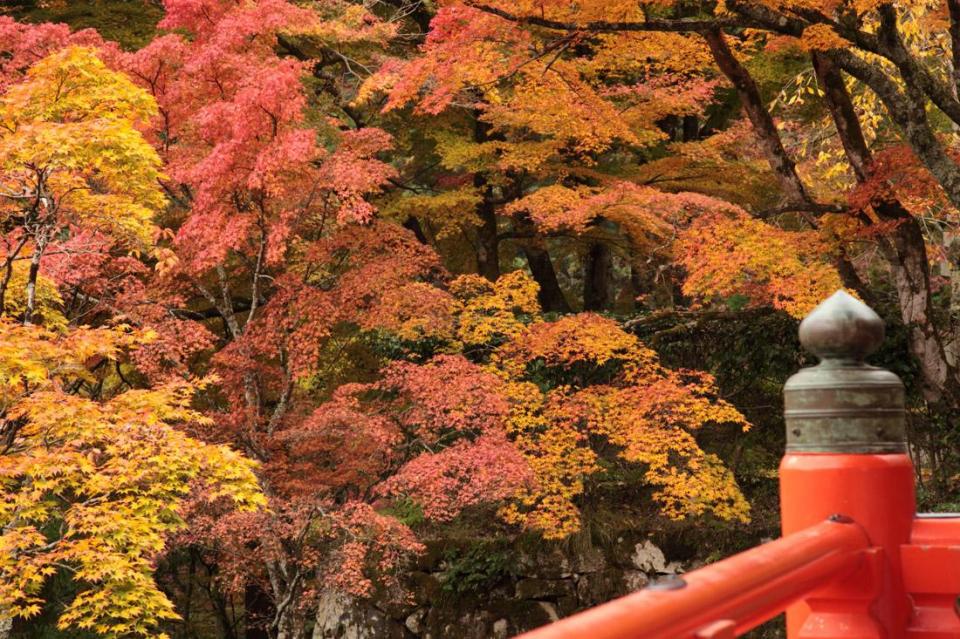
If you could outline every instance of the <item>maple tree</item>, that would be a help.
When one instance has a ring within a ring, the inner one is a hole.
[[[29,324],[36,307],[36,289],[43,255],[65,228],[109,236],[116,244],[141,251],[151,243],[152,214],[166,203],[156,183],[160,161],[156,153],[136,129],[135,124],[150,117],[155,107],[150,97],[124,76],[109,71],[90,49],[71,47],[46,57],[31,67],[24,80],[6,89],[2,103],[4,130],[0,143],[0,169],[3,181],[4,219],[17,229],[5,238],[7,246],[0,292],[1,302],[14,272],[14,263],[25,249],[30,252],[23,320]]]
[[[465,496],[462,482],[493,481],[484,493],[505,502],[499,513],[504,520],[538,532],[547,538],[563,538],[581,529],[577,501],[592,476],[603,476],[601,446],[591,442],[602,437],[618,450],[617,459],[643,467],[645,482],[658,488],[654,496],[665,516],[680,519],[709,512],[721,519],[748,520],[748,506],[734,480],[717,457],[701,451],[692,434],[709,424],[730,424],[746,429],[750,426],[737,410],[719,397],[711,376],[695,371],[672,371],[659,364],[656,354],[614,322],[592,314],[573,314],[556,321],[544,321],[537,299],[537,284],[522,271],[514,271],[492,282],[470,274],[451,280],[446,301],[423,308],[422,317],[435,318],[435,308],[449,310],[453,322],[431,322],[438,330],[415,333],[415,339],[432,341],[440,351],[465,348],[488,369],[493,392],[471,385],[462,400],[459,386],[451,388],[451,381],[468,382],[472,376],[454,373],[449,356],[441,356],[446,370],[438,380],[418,376],[416,394],[437,407],[425,414],[415,404],[403,413],[405,419],[430,421],[428,416],[439,408],[442,424],[448,428],[471,416],[500,421],[498,435],[483,447],[462,448],[458,443],[443,451],[419,456],[385,482],[386,489],[416,500],[428,518],[448,519],[482,491],[474,486]],[[405,308],[381,327],[405,335],[416,323]],[[496,460],[497,476],[486,478],[487,458]],[[471,410],[449,404],[467,401],[476,407]],[[479,442],[489,437],[478,424]],[[433,434],[423,444],[432,447]],[[395,374],[388,367],[387,382]],[[448,490],[457,491],[453,502]],[[417,370],[405,365],[400,370]]]
[[[511,449],[499,417],[477,418],[479,432],[465,426],[457,442],[455,423],[432,435],[427,425],[392,423],[374,411],[400,411],[398,404],[354,400],[348,383],[358,372],[342,354],[369,350],[369,334],[396,317],[404,300],[396,291],[428,290],[445,276],[435,253],[397,226],[371,221],[374,209],[365,196],[378,193],[395,171],[375,156],[390,146],[390,137],[376,128],[347,128],[331,117],[309,119],[311,101],[302,80],[308,65],[276,54],[277,47],[329,41],[378,44],[392,27],[351,8],[323,17],[285,2],[168,2],[164,27],[189,30],[191,37],[165,35],[140,51],[122,57],[119,64],[155,96],[160,109],[148,133],[168,165],[163,187],[175,205],[168,217],[171,257],[160,261],[159,281],[184,287],[222,320],[226,342],[210,362],[219,375],[211,423],[200,430],[208,440],[232,442],[261,463],[260,480],[269,500],[269,512],[228,516],[201,508],[193,512],[191,532],[184,538],[221,567],[220,587],[240,597],[263,592],[271,602],[270,611],[247,610],[247,628],[259,626],[280,638],[303,634],[310,606],[323,584],[336,585],[356,594],[368,594],[373,576],[389,584],[389,572],[421,547],[407,527],[371,507],[392,491],[417,489],[449,504],[441,511],[449,518],[465,507],[505,498],[525,475],[517,452],[515,478],[484,477],[484,461]],[[422,386],[437,375],[455,375],[469,389],[496,381],[468,363],[439,360],[405,371]],[[441,490],[431,479],[458,465],[463,483]],[[389,382],[400,369],[386,367],[383,381],[357,393],[395,393]],[[428,461],[419,447],[437,447],[440,437],[447,448]],[[431,320],[413,312],[408,321],[424,329]],[[422,392],[409,401],[428,401]],[[358,30],[347,39],[345,28]]]
[[[802,318],[823,299],[825,292],[843,287],[837,270],[817,258],[818,252],[810,250],[820,245],[822,253],[829,253],[830,247],[823,237],[812,231],[788,232],[759,221],[741,211],[732,215],[704,215],[682,232],[675,246],[678,261],[687,270],[682,289],[694,298],[707,299],[743,297],[752,302],[766,304],[785,311],[798,318]]]
[[[235,534],[221,545],[217,527],[192,540],[225,565],[223,571],[237,576],[231,591],[262,591],[273,603],[269,618],[248,610],[248,627],[260,625],[279,636],[299,636],[303,631],[310,595],[324,575],[317,562],[331,560],[330,573],[357,575],[370,555],[418,549],[410,534],[385,532],[396,526],[359,499],[347,504],[330,498],[338,490],[290,491],[281,477],[305,461],[285,451],[288,445],[308,459],[310,447],[291,446],[298,422],[316,401],[311,379],[325,389],[324,376],[343,341],[334,330],[370,305],[357,303],[366,287],[390,287],[390,269],[403,265],[404,255],[373,254],[369,279],[347,270],[343,286],[327,291],[340,274],[337,251],[363,250],[374,233],[358,228],[337,235],[337,229],[349,222],[369,222],[374,210],[363,196],[377,192],[394,171],[375,157],[389,146],[389,137],[377,129],[345,130],[330,118],[308,122],[308,95],[302,80],[307,65],[275,52],[281,37],[327,38],[364,19],[349,8],[327,20],[310,11],[280,0],[242,3],[169,1],[162,27],[189,32],[190,37],[166,34],[119,63],[156,98],[160,111],[148,133],[168,165],[163,187],[175,205],[167,222],[173,228],[159,286],[184,288],[222,320],[227,342],[211,363],[222,379],[217,387],[223,399],[205,436],[215,441],[230,441],[264,464],[260,480],[270,499],[270,511],[231,522]],[[395,274],[401,281],[429,265],[430,256],[422,256]],[[212,515],[198,510],[194,529],[204,530],[203,518]],[[364,35],[361,28],[357,40],[381,38],[376,28]],[[381,535],[397,539],[381,548]],[[306,533],[325,527],[328,533]]]
[[[621,478],[642,489],[651,514],[746,524],[751,509],[729,465],[709,445],[711,432],[743,437],[750,424],[711,374],[682,368],[602,312],[773,307],[797,319],[841,285],[864,297],[883,296],[888,278],[931,404],[958,405],[954,344],[960,280],[948,239],[959,202],[955,143],[958,18],[954,1],[914,3],[729,0],[717,6],[684,3],[443,0],[439,3],[255,0],[164,0],[159,34],[140,50],[124,51],[93,32],[0,19],[0,258],[0,377],[6,378],[3,484],[0,618],[45,613],[44,586],[54,570],[69,570],[77,588],[59,622],[113,636],[159,632],[204,605],[226,636],[303,638],[323,590],[402,601],[405,571],[430,534],[458,521],[557,541],[581,531],[605,480]],[[931,272],[931,263],[947,266],[952,291]]]
[[[412,103],[402,116],[431,120],[425,140],[413,138],[408,143],[427,150],[445,172],[425,174],[414,164],[404,190],[397,192],[384,211],[415,222],[438,246],[463,232],[477,250],[476,270],[495,280],[502,259],[518,250],[541,287],[540,300],[547,310],[562,311],[581,305],[590,311],[623,306],[612,278],[616,260],[626,260],[635,289],[656,263],[656,274],[673,261],[671,240],[703,212],[730,212],[746,200],[735,197],[733,203],[704,196],[721,193],[697,184],[657,187],[665,173],[685,173],[685,165],[663,166],[684,157],[687,165],[720,155],[679,139],[664,123],[702,121],[722,84],[700,37],[678,32],[641,34],[570,29],[563,33],[527,24],[523,12],[511,7],[515,20],[463,3],[448,3],[439,10],[417,55],[408,60],[390,58],[358,89],[357,103],[375,102],[381,94],[388,114]],[[582,242],[583,290],[579,295],[562,289],[555,262],[564,238]],[[805,263],[830,262],[829,255],[810,250],[800,260]],[[805,278],[802,267],[782,276]],[[665,145],[674,153],[658,161]],[[814,293],[828,293],[831,289],[820,287]],[[622,10],[611,6],[611,16]]]
[[[929,400],[955,406],[956,374],[951,359],[952,328],[938,321],[925,235],[917,216],[958,204],[956,169],[951,143],[927,107],[953,122],[958,114],[954,79],[958,47],[956,21],[960,13],[951,2],[894,4],[881,2],[848,4],[737,0],[716,8],[671,8],[655,3],[594,3],[572,6],[561,3],[449,2],[440,9],[420,55],[409,63],[390,63],[370,81],[369,90],[388,89],[388,109],[414,99],[426,113],[466,104],[495,130],[507,131],[518,125],[533,136],[531,143],[550,144],[549,115],[555,107],[570,117],[570,151],[597,150],[615,139],[634,147],[644,139],[637,128],[624,128],[597,99],[616,103],[633,81],[647,93],[672,82],[672,97],[689,96],[676,83],[724,81],[734,88],[757,145],[737,160],[716,155],[726,141],[696,132],[674,148],[676,155],[643,163],[632,179],[642,181],[685,167],[743,170],[744,160],[766,162],[781,199],[772,208],[754,212],[817,230],[831,246],[832,261],[847,287],[864,292],[863,266],[856,268],[857,244],[865,238],[878,246],[894,287],[903,320],[911,332],[911,348],[921,366]],[[783,88],[783,121],[778,124],[751,70],[751,59],[805,56],[809,65],[794,85]],[[824,103],[827,123],[838,135],[816,149],[797,109],[812,96]],[[715,187],[673,175],[668,191],[692,186],[709,192]],[[901,180],[909,174],[928,186],[920,198]],[[603,120],[581,142],[576,138],[591,114]],[[658,95],[653,104],[674,106],[673,114],[685,115],[675,102]],[[566,87],[545,89],[551,75],[566,83]],[[540,104],[538,109],[517,108],[519,98]],[[599,68],[608,71],[591,87],[591,72]],[[952,224],[951,219],[935,213],[941,226]],[[573,105],[563,96],[577,86]],[[749,202],[749,194],[735,194],[734,201]],[[505,142],[487,144],[487,154]],[[896,173],[884,168],[893,159]],[[698,100],[710,100],[701,89]]]
[[[178,617],[171,603],[152,579],[155,557],[164,548],[166,535],[186,525],[181,510],[192,493],[202,490],[204,500],[224,500],[243,510],[253,510],[263,503],[250,462],[226,447],[206,445],[186,435],[174,425],[207,419],[189,407],[192,397],[204,382],[176,381],[154,389],[124,390],[118,381],[88,368],[89,360],[114,361],[130,346],[150,336],[131,332],[128,328],[75,329],[63,336],[44,328],[16,325],[6,316],[0,320],[0,374],[2,380],[3,450],[0,456],[0,558],[0,609],[5,617],[29,618],[41,612],[43,586],[57,571],[66,571],[81,588],[59,617],[58,626],[93,630],[106,637],[155,636],[162,622]],[[100,399],[75,392],[81,387],[98,387]]]
[[[9,84],[2,96],[3,129],[0,154],[5,242],[0,376],[3,380],[0,533],[0,611],[7,634],[11,618],[30,618],[42,611],[44,585],[57,573],[67,571],[79,588],[58,619],[59,627],[89,628],[105,636],[155,636],[162,623],[178,615],[152,578],[156,555],[164,548],[166,534],[185,525],[180,513],[188,497],[203,490],[205,499],[224,499],[245,510],[263,504],[250,462],[225,447],[209,446],[188,437],[173,425],[205,419],[190,408],[191,396],[206,383],[180,380],[152,389],[123,389],[123,377],[110,375],[124,351],[151,340],[150,332],[135,333],[124,327],[93,329],[69,327],[56,281],[40,274],[48,253],[72,254],[69,236],[98,236],[105,256],[112,250],[147,251],[152,245],[152,215],[166,203],[156,184],[160,160],[136,127],[154,112],[152,98],[123,75],[108,70],[93,49],[67,46],[36,61],[25,70],[11,64]],[[25,268],[18,262],[28,250]],[[52,32],[42,29],[40,41]]]
[[[746,430],[750,426],[737,410],[718,396],[711,376],[695,371],[671,371],[661,366],[655,353],[612,321],[593,314],[575,314],[553,322],[538,320],[524,326],[491,354],[491,366],[506,379],[506,394],[511,406],[507,431],[529,463],[536,481],[533,486],[525,486],[501,512],[506,519],[540,531],[547,538],[562,538],[580,529],[580,517],[574,501],[583,493],[589,477],[602,474],[600,446],[591,442],[600,437],[618,449],[617,459],[644,466],[643,481],[657,488],[653,496],[666,516],[679,519],[712,511],[720,519],[747,521],[749,508],[733,478],[716,456],[703,453],[692,434],[707,424],[735,424]],[[461,319],[470,320],[471,311],[466,309]],[[486,323],[502,323],[492,318],[483,318]]]

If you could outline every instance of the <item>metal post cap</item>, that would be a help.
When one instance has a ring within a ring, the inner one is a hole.
[[[803,369],[788,380],[784,388],[788,452],[834,452],[871,454],[904,452],[904,388],[898,377],[889,371],[865,364],[863,360],[880,346],[885,335],[882,319],[865,304],[842,290],[835,293],[816,308],[800,323],[799,333],[802,346],[822,360],[817,366]]]
[[[843,290],[839,290],[815,308],[801,323],[799,329],[799,338],[805,349],[823,359],[831,358],[861,361],[876,350],[882,343],[885,331],[882,319],[869,307]]]

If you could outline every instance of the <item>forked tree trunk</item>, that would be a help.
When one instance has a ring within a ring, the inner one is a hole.
[[[924,393],[927,400],[935,403],[942,402],[953,409],[960,408],[960,395],[955,364],[949,359],[941,332],[935,322],[935,309],[932,302],[929,265],[924,235],[916,218],[896,199],[889,198],[873,206],[876,216],[895,225],[890,233],[879,238],[881,250],[890,269],[899,304],[901,319],[907,329],[910,349],[919,366],[924,384]],[[858,181],[863,182],[869,178],[871,155],[862,132],[859,121],[842,76],[831,60],[821,54],[813,54],[813,65],[848,161]]]
[[[922,232],[916,220],[898,201],[892,199],[874,206],[879,218],[897,223],[889,236],[880,240],[883,254],[890,267],[903,321],[908,330],[911,354],[917,359],[923,377],[925,395],[928,401],[941,402],[953,409],[960,408],[960,398],[956,370],[947,357],[942,338],[935,324],[930,285],[928,260]],[[753,79],[731,52],[721,31],[703,34],[717,64],[735,87],[771,167],[779,181],[787,200],[795,204],[810,204],[811,200],[780,140],[779,134]],[[813,56],[815,69],[848,159],[858,180],[865,180],[869,174],[870,153],[862,134],[862,130],[840,74],[827,57],[817,54]],[[856,272],[847,264],[840,271],[849,275]],[[941,175],[931,167],[938,180]],[[923,133],[926,128],[913,127]]]
[[[811,227],[817,228],[816,205],[796,170],[796,165],[784,148],[775,123],[755,82],[749,72],[735,56],[727,44],[722,32],[706,32],[704,36],[716,63],[734,86],[768,163],[779,183],[787,205],[794,207]],[[835,261],[844,286],[858,292],[862,297],[866,297],[866,288],[846,256],[840,252]]]

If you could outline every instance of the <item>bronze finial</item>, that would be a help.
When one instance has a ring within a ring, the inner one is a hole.
[[[823,359],[846,359],[861,361],[876,350],[882,343],[885,331],[882,319],[868,306],[843,290],[838,290],[826,300],[816,307],[800,324],[799,333],[800,340],[805,349]]]
[[[788,452],[828,452],[874,454],[904,452],[904,387],[896,375],[886,370],[865,364],[863,360],[880,346],[885,335],[882,319],[870,308],[844,291],[838,291],[812,311],[800,324],[799,333],[801,342],[806,349],[821,358],[819,365],[803,369],[789,379],[784,388]]]

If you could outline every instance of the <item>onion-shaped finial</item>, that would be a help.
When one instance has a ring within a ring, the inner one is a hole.
[[[839,359],[861,361],[875,351],[881,344],[884,338],[884,325],[882,319],[870,307],[842,290],[839,290],[815,308],[801,323],[799,329],[800,340],[805,349],[823,359]]]

